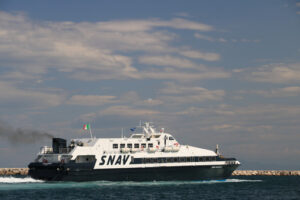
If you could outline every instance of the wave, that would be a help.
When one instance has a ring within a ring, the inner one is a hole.
[[[161,181],[141,182],[130,182],[132,181],[120,182],[104,181],[90,182],[92,183],[101,186],[114,186],[112,185],[119,186],[150,186],[169,185],[177,185],[196,184],[210,184],[229,183],[249,182],[262,182],[262,180],[256,180],[238,179],[227,179],[223,180],[211,180],[191,181]]]
[[[152,185],[160,185],[181,184],[206,184],[223,183],[227,183],[248,182],[260,182],[263,180],[256,180],[236,179],[226,179],[224,180],[213,180],[193,181],[158,181],[140,182],[126,181],[118,182],[108,181],[104,181],[84,182],[78,183],[78,185],[81,185],[81,183],[88,184],[93,184],[106,186],[104,185],[133,185],[131,186],[138,185],[145,185],[143,186]],[[13,184],[22,183],[43,183],[46,181],[38,180],[34,179],[30,177],[16,177],[11,176],[7,177],[0,177],[0,183],[9,183]],[[76,183],[74,182],[51,182],[54,183]]]
[[[260,182],[263,180],[255,180],[235,179],[219,180],[197,181],[161,181],[141,182],[137,182],[125,181],[121,182],[107,181],[81,182],[47,182],[33,179],[29,177],[0,177],[0,190],[17,190],[46,189],[65,188],[63,189],[72,188],[95,188],[130,187],[158,187],[173,186],[203,184],[224,184],[244,182]]]
[[[34,179],[30,177],[17,177],[10,176],[6,177],[0,177],[0,183],[9,183],[13,184],[22,183],[41,183],[45,181],[43,181]]]

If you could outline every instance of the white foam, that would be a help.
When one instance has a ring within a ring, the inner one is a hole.
[[[45,182],[43,181],[34,179],[30,177],[25,177],[23,178],[19,177],[14,177],[11,176],[7,177],[0,177],[0,183],[33,183],[38,182],[36,183]]]
[[[232,182],[230,183],[235,182],[262,182],[262,180],[253,180],[239,179],[228,179],[224,182]]]

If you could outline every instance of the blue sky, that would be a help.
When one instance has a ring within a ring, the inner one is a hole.
[[[244,169],[300,169],[300,160],[294,158],[300,156],[299,137],[300,101],[300,1],[259,1],[97,1],[13,1],[1,0],[0,7],[0,126],[48,132],[58,137],[75,138],[89,136],[80,129],[84,123],[90,122],[97,137],[119,137],[122,127],[128,135],[130,129],[141,121],[152,121],[159,127],[164,127],[182,143],[212,149],[219,143],[223,155],[234,156],[242,161]],[[5,134],[0,134],[0,167],[19,167],[24,166],[33,159],[40,146],[52,143],[48,140],[40,140],[32,144],[11,142]]]

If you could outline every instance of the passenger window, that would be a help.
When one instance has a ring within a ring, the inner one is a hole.
[[[117,149],[118,148],[118,144],[113,144],[113,149]]]
[[[188,161],[186,162],[188,162],[192,161],[191,160],[190,156],[189,158],[188,156],[186,160]]]
[[[169,137],[169,140],[174,140],[174,138],[173,137]]]
[[[125,148],[125,144],[120,144],[120,148]]]
[[[127,148],[132,148],[132,144],[127,144]]]
[[[174,159],[174,162],[178,162],[178,158],[176,156]]]
[[[142,143],[141,146],[142,148],[146,148],[146,144],[144,143]]]
[[[148,146],[148,148],[152,148],[153,147],[153,143],[149,143]]]
[[[139,144],[135,143],[137,144],[134,144],[134,148],[139,148]]]
[[[181,162],[185,162],[185,157],[180,157],[179,160]]]

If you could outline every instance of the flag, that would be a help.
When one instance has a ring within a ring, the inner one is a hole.
[[[84,124],[83,129],[84,130],[90,130],[90,124]]]

